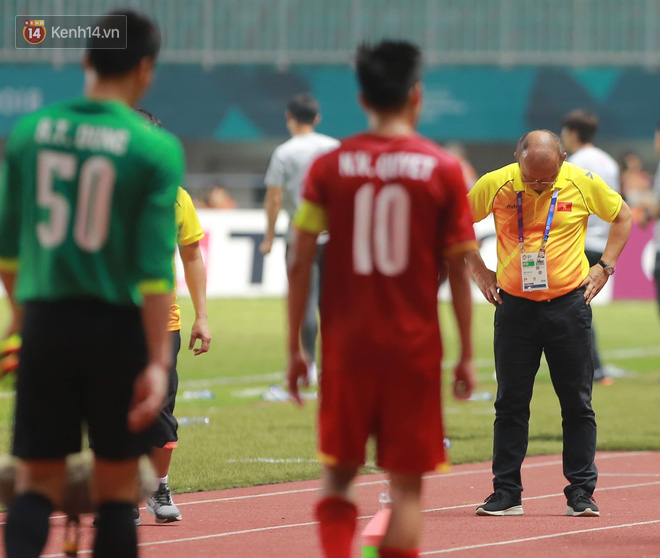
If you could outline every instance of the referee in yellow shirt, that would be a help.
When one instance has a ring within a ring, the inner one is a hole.
[[[528,445],[528,428],[533,385],[543,352],[546,356],[553,385],[561,406],[563,435],[563,472],[569,484],[564,490],[568,504],[566,514],[573,516],[596,516],[600,513],[592,497],[597,482],[597,470],[594,462],[596,447],[596,422],[591,403],[594,368],[591,353],[591,302],[612,274],[630,233],[632,219],[630,210],[619,194],[611,189],[599,176],[565,161],[566,155],[559,136],[547,130],[536,130],[520,138],[515,155],[517,162],[484,175],[467,195],[476,221],[480,221],[492,212],[496,223],[498,260],[497,273],[487,269],[477,252],[468,257],[468,264],[480,289],[488,301],[496,305],[494,347],[498,390],[495,405],[493,460],[494,491],[476,511],[477,515],[523,515],[521,469]],[[607,245],[599,262],[590,268],[584,250],[587,220],[592,213],[611,224]]]

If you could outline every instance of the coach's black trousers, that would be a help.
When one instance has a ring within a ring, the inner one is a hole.
[[[597,472],[594,461],[596,446],[596,424],[591,402],[594,367],[591,354],[591,308],[585,302],[582,288],[547,302],[538,302],[502,293],[503,303],[496,309],[494,347],[498,387],[495,409],[493,465],[494,488],[518,494],[522,491],[521,468],[527,450],[530,406],[535,378],[543,351],[549,366],[552,383],[561,405],[563,436],[563,472],[570,484],[564,489],[567,496],[580,489],[592,494],[596,486]]]

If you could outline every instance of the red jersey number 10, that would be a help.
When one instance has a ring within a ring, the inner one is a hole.
[[[359,275],[371,275],[376,270],[387,277],[401,274],[407,268],[409,257],[409,249],[410,197],[406,189],[398,184],[386,184],[376,195],[374,185],[368,182],[358,189],[355,196],[353,240],[353,263],[355,273]]]

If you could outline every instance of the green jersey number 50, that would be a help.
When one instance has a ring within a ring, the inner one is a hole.
[[[80,169],[76,212],[74,218],[73,237],[77,246],[87,252],[96,252],[103,247],[107,239],[109,231],[111,202],[116,176],[115,168],[111,160],[103,156],[92,156],[84,162]],[[64,242],[69,226],[71,210],[69,201],[66,196],[54,190],[54,175],[64,181],[74,181],[78,167],[77,156],[71,154],[46,150],[39,153],[37,159],[37,205],[50,211],[49,221],[37,223],[37,236],[41,245],[46,248],[56,248]]]

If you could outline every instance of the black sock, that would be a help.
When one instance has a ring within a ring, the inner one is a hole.
[[[7,558],[38,558],[42,551],[47,541],[49,529],[49,517],[53,510],[53,505],[45,496],[35,493],[28,492],[18,496],[10,503],[5,529],[5,549]]]
[[[137,535],[134,520],[134,507],[132,503],[107,502],[100,505],[98,509],[98,519],[93,554],[94,558],[137,558]]]

